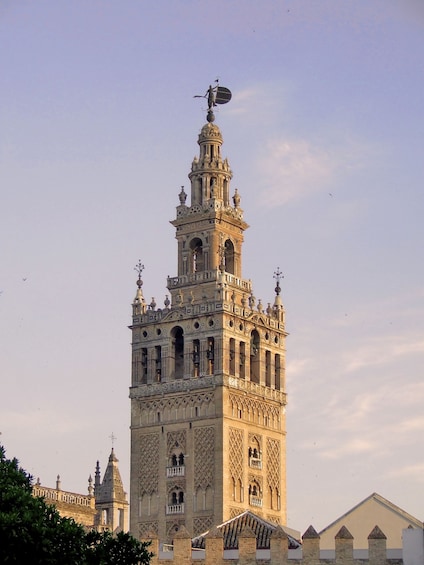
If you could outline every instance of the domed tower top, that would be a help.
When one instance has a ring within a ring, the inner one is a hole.
[[[198,139],[200,150],[199,156],[194,158],[189,176],[191,183],[191,206],[198,206],[202,207],[206,204],[211,208],[217,208],[217,206],[227,206],[230,204],[229,189],[230,181],[232,177],[232,173],[227,159],[222,159],[221,152],[221,148],[223,141],[222,135],[219,127],[215,124],[208,122],[201,129]]]

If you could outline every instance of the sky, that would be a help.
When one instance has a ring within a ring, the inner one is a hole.
[[[421,0],[229,0],[121,1],[93,0],[0,0],[0,441],[42,485],[53,486],[59,473],[63,489],[85,493],[97,459],[104,472],[113,436],[125,488],[129,489],[130,343],[131,303],[135,295],[138,259],[145,265],[143,290],[148,303],[153,295],[160,308],[166,295],[166,277],[176,275],[177,246],[172,225],[181,185],[189,189],[188,172],[198,150],[197,136],[205,120],[206,100],[193,98],[217,79],[234,94],[230,103],[217,109],[216,119],[224,138],[223,151],[234,173],[231,190],[238,188],[247,224],[243,253],[243,277],[253,281],[254,294],[265,303],[273,300],[277,266],[283,271],[282,289],[287,329],[287,444],[288,525],[303,532],[312,524],[318,531],[375,491],[422,521],[424,517],[424,286],[423,238],[424,8]]]

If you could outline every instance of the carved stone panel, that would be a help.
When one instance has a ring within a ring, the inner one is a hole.
[[[141,496],[145,493],[150,494],[158,490],[159,472],[159,434],[149,434],[147,435],[140,436],[140,445],[138,470],[139,496]]]
[[[207,427],[196,428],[194,431],[194,449],[195,453],[194,466],[194,486],[195,490],[199,488],[204,490],[208,487],[213,485],[214,477],[215,445],[215,428],[211,426]]]

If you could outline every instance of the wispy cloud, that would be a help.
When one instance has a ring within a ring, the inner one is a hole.
[[[294,199],[299,199],[318,190],[322,190],[323,185],[328,185],[335,171],[336,163],[326,151],[314,146],[304,140],[283,140],[273,139],[268,142],[258,165],[263,175],[263,181],[265,204],[269,206],[280,205]]]
[[[424,463],[417,463],[419,464],[408,465],[399,467],[392,470],[387,473],[386,477],[392,478],[413,479],[424,483]]]
[[[353,372],[366,367],[372,367],[380,365],[386,365],[392,362],[397,358],[413,354],[424,354],[424,340],[421,335],[403,335],[402,337],[382,335],[373,339],[368,338],[366,343],[348,353],[350,359],[346,359],[345,370],[348,372]]]

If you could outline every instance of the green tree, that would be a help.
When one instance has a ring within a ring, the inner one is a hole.
[[[153,554],[147,550],[148,544],[140,542],[133,537],[128,533],[120,532],[114,537],[110,531],[105,531],[100,533],[93,530],[87,534],[88,551],[87,554],[87,565],[109,565],[148,564]]]
[[[147,548],[148,544],[142,543],[126,533],[120,533],[115,537],[108,531],[100,533],[95,531],[86,532],[83,527],[72,519],[60,516],[55,507],[47,504],[43,499],[32,496],[32,477],[21,468],[16,458],[9,461],[6,457],[4,447],[0,445],[0,563],[7,565],[22,565],[27,563],[33,565],[148,565],[152,555]]]

